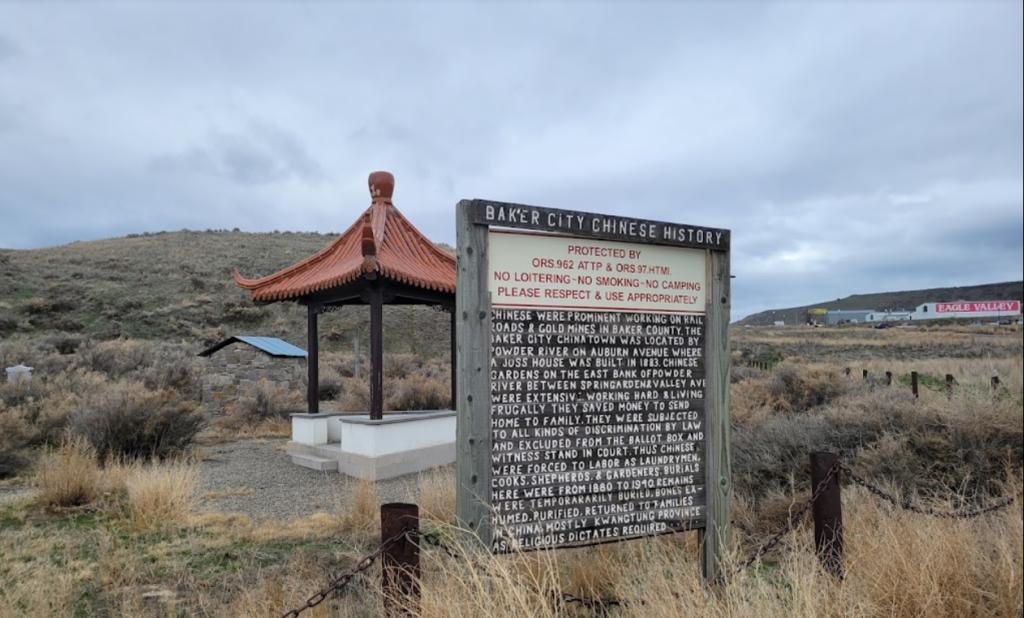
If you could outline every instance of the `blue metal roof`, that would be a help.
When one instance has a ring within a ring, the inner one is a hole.
[[[280,339],[269,337],[241,336],[233,336],[199,353],[199,356],[209,356],[226,346],[237,341],[241,341],[250,345],[273,356],[282,357],[307,357],[307,352]]]
[[[307,352],[278,338],[247,336],[237,336],[234,338],[249,344],[274,356],[303,357],[307,357]]]

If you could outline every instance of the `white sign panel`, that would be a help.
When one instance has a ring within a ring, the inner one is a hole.
[[[548,234],[510,232],[490,230],[489,235],[489,256],[488,275],[492,307],[511,307],[698,314],[705,312],[706,254],[705,250],[567,237]]]

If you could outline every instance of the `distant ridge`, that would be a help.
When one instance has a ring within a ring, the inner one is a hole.
[[[935,288],[911,291],[890,292],[853,295],[845,298],[821,302],[799,307],[782,308],[763,311],[746,317],[735,323],[739,325],[770,325],[777,321],[783,321],[791,326],[795,323],[806,324],[808,320],[808,309],[847,310],[869,309],[882,311],[891,310],[913,309],[923,303],[951,301],[1024,300],[1024,281],[1011,282],[981,284],[972,286]]]

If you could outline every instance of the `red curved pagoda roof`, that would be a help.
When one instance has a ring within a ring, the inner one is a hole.
[[[456,285],[456,258],[436,246],[411,224],[391,202],[395,178],[388,172],[373,172],[369,179],[372,203],[356,222],[323,250],[274,274],[258,279],[245,279],[235,268],[234,278],[237,285],[249,291],[252,301],[273,301],[294,300],[313,293],[346,284],[369,272],[376,272],[389,279],[420,288],[454,294]]]

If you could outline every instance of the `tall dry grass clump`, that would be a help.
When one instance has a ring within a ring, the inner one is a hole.
[[[102,479],[101,471],[97,462],[96,450],[84,439],[80,437],[66,438],[56,451],[44,455],[41,459],[35,481],[41,491],[40,502],[51,507],[73,507],[92,503],[99,497]]]
[[[380,516],[377,483],[363,478],[355,487],[350,497],[343,505],[340,517],[340,524],[343,530],[348,531],[355,539],[370,540],[379,539],[380,523]]]
[[[442,524],[451,525],[456,524],[456,484],[450,469],[444,470],[433,470],[421,476],[419,483],[419,498],[420,516]]]
[[[168,525],[186,523],[195,510],[196,501],[195,496],[199,483],[199,474],[194,464],[184,461],[155,463],[138,466],[128,477],[126,482],[127,494],[126,508],[129,521],[138,529],[150,529],[163,527]]]

